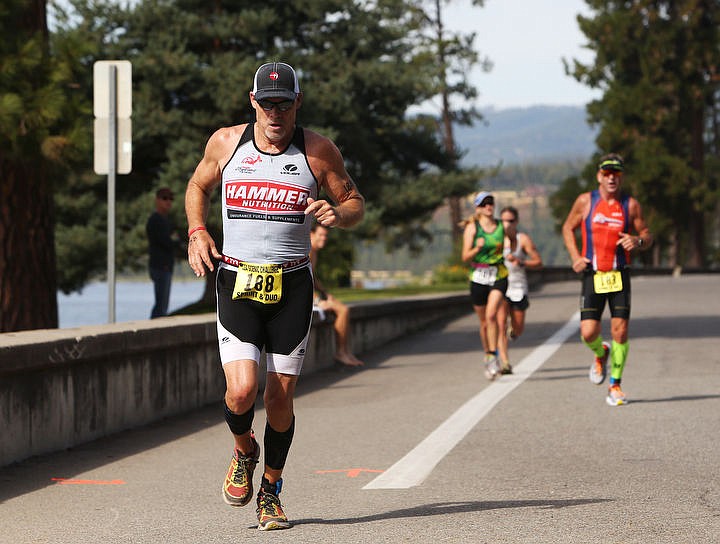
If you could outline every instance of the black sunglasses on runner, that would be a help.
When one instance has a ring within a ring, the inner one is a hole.
[[[270,111],[274,108],[276,108],[281,112],[285,112],[292,108],[296,100],[285,100],[278,102],[274,102],[267,99],[255,100],[261,107],[264,111]]]

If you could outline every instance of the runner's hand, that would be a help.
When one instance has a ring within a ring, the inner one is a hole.
[[[580,257],[573,261],[572,265],[572,269],[577,273],[584,271],[590,263],[590,259],[584,257]]]
[[[339,222],[339,217],[336,208],[327,201],[325,200],[315,200],[312,198],[307,198],[308,205],[304,211],[305,215],[313,215],[318,223],[325,227],[331,227],[336,226]]]
[[[194,233],[191,237],[188,244],[188,263],[198,278],[206,275],[206,267],[211,273],[214,269],[213,258],[218,260],[222,257],[217,249],[214,241],[206,230],[201,230]]]
[[[631,251],[639,247],[638,238],[627,233],[621,232],[618,240],[617,245],[621,245],[626,251]]]

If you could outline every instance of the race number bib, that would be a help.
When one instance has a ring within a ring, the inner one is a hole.
[[[490,266],[486,267],[480,268],[475,268],[472,273],[471,280],[472,282],[484,285],[491,285],[495,283],[497,276],[498,268],[494,266]]]
[[[621,291],[623,288],[621,275],[620,271],[610,271],[606,272],[596,272],[594,275],[594,289],[596,293],[601,294]]]
[[[263,264],[239,263],[235,283],[233,290],[232,300],[245,299],[255,300],[264,304],[271,304],[279,302],[282,294],[282,265],[278,264]]]

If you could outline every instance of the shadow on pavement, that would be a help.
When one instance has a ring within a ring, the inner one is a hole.
[[[127,430],[64,450],[34,457],[0,468],[0,504],[9,499],[43,488],[58,484],[51,478],[69,478],[123,458],[157,447],[180,438],[206,429],[212,425],[223,423],[220,399],[217,404],[208,405],[188,413],[163,419],[148,425]]]
[[[316,518],[293,520],[294,525],[316,524],[341,525],[363,523],[392,519],[413,518],[431,516],[441,516],[462,513],[476,512],[500,509],[531,508],[556,509],[608,502],[613,499],[568,499],[566,500],[528,500],[506,501],[472,501],[435,503],[370,515],[349,518],[329,519],[320,519]]]
[[[691,395],[676,396],[664,398],[650,399],[641,399],[632,398],[629,404],[652,403],[679,402],[677,401],[696,401],[701,400],[716,399],[720,398],[720,395],[716,394],[708,394],[706,395]]]
[[[666,317],[630,318],[630,339],[637,338],[650,338],[654,337],[667,338],[717,338],[717,332],[720,328],[720,316],[670,316]]]

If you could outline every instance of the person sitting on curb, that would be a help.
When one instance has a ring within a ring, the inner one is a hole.
[[[343,365],[353,367],[363,366],[363,362],[356,357],[349,349],[350,323],[350,312],[348,306],[341,302],[326,291],[318,277],[316,269],[318,252],[325,247],[328,235],[328,229],[316,222],[311,229],[310,240],[311,244],[310,259],[313,271],[314,291],[314,303],[322,312],[331,311],[335,314],[334,326],[336,341],[336,349],[334,357],[337,362]]]

